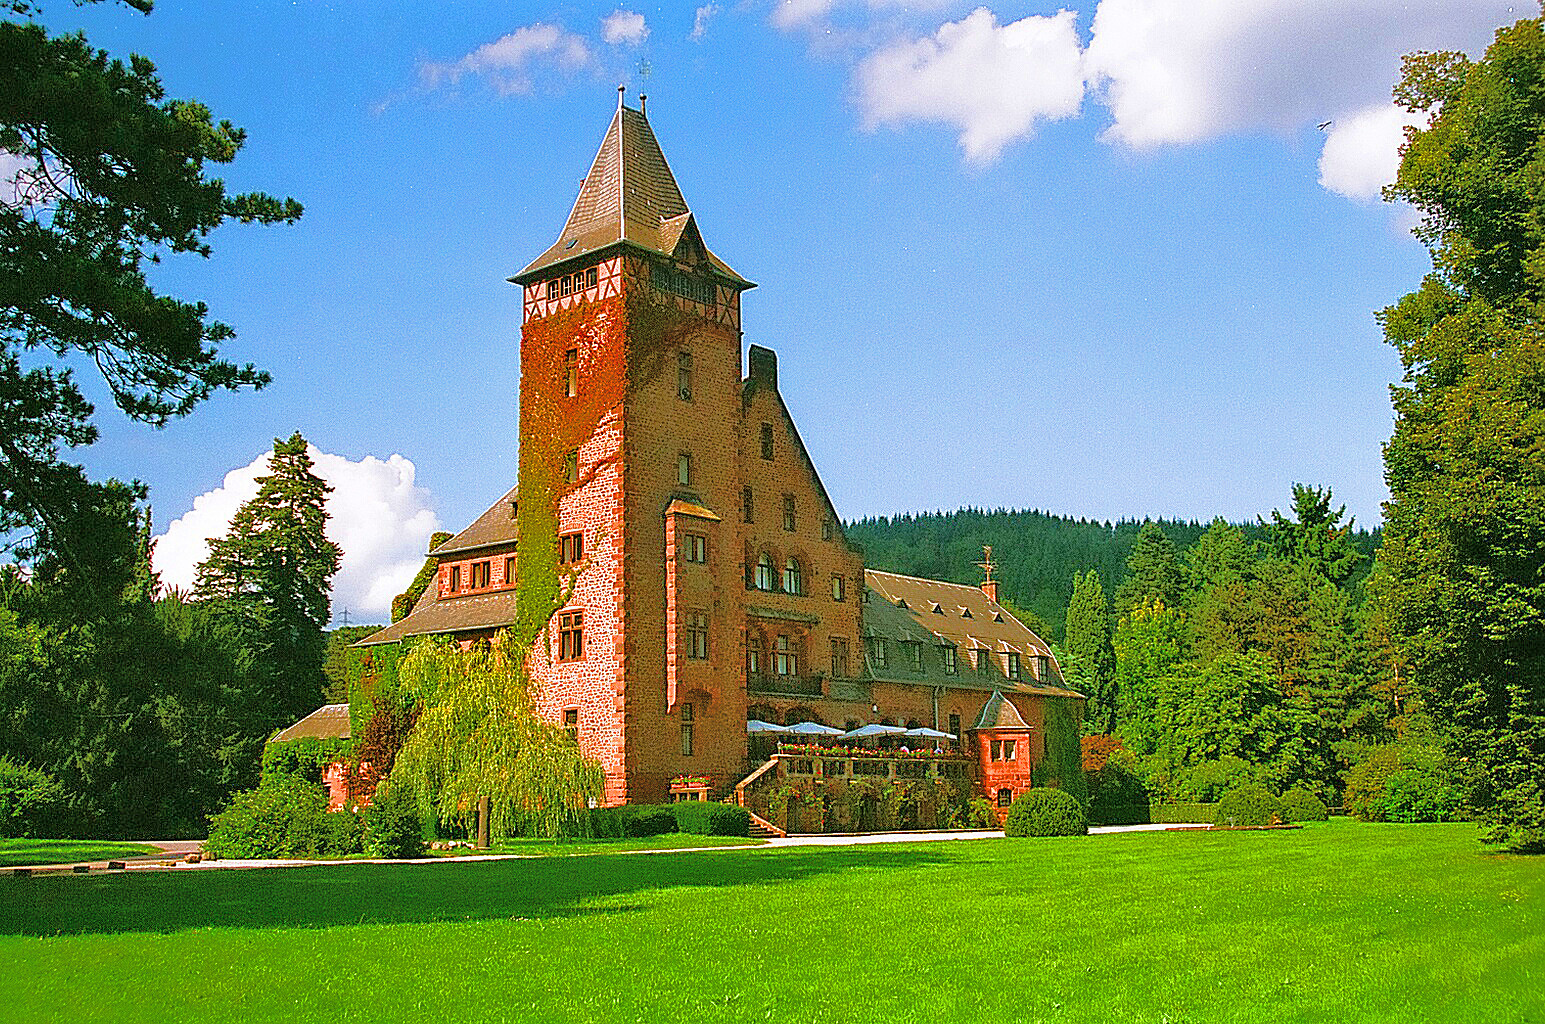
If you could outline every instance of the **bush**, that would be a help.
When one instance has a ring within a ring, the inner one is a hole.
[[[1011,837],[1027,837],[1085,835],[1088,830],[1087,820],[1079,800],[1075,796],[1060,789],[1046,788],[1035,788],[1022,793],[1009,808],[1005,822],[1005,835]]]
[[[1173,781],[1173,796],[1175,800],[1205,803],[1217,801],[1230,790],[1262,783],[1263,768],[1233,755],[1225,755],[1215,760],[1204,761],[1175,770]]]
[[[667,805],[676,823],[675,831],[689,834],[723,836],[748,836],[750,831],[750,814],[745,808],[715,802],[686,801]]]
[[[1329,817],[1328,808],[1316,795],[1301,787],[1296,787],[1285,792],[1281,800],[1282,817],[1285,822],[1326,821]]]
[[[1237,787],[1226,792],[1216,806],[1213,820],[1215,825],[1244,826],[1257,826],[1273,824],[1282,821],[1282,803],[1264,787],[1254,783]]]
[[[416,801],[407,786],[388,785],[377,788],[375,798],[364,814],[363,852],[370,857],[401,859],[421,856],[424,851],[423,830]]]
[[[1396,771],[1388,777],[1385,783],[1385,792],[1379,803],[1380,816],[1386,821],[1406,823],[1450,821],[1460,818],[1464,801],[1463,794],[1436,772],[1419,768]]]
[[[212,858],[238,858],[242,859],[342,857],[361,852],[363,825],[357,814],[349,811],[327,812],[327,791],[319,785],[282,773],[254,790],[235,793],[226,809],[210,818],[211,829],[203,851]]]
[[[51,831],[62,814],[65,794],[63,788],[45,771],[0,755],[0,837],[15,838],[28,838]]]
[[[998,827],[998,821],[995,808],[992,802],[982,797],[976,797],[969,802],[966,814],[968,828],[977,829],[994,829]]]
[[[648,837],[672,833],[677,830],[676,818],[668,808],[646,805],[625,818],[623,825],[623,835],[630,838]]]

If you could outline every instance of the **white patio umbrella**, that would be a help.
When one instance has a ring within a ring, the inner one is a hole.
[[[952,740],[958,739],[956,735],[927,727],[920,727],[906,730],[901,734],[905,737],[912,738],[945,739]]]
[[[790,730],[785,726],[760,720],[747,720],[747,732],[752,734],[761,733],[786,733]]]
[[[843,736],[843,730],[812,722],[802,722],[784,729],[785,733],[809,736]]]
[[[907,730],[901,726],[877,724],[869,724],[842,734],[841,739],[865,739],[904,734]]]

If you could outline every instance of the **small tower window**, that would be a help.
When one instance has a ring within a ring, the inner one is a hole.
[[[695,660],[706,660],[708,656],[708,617],[706,612],[695,611],[688,614],[685,641],[685,653],[687,658]]]
[[[693,360],[692,353],[688,351],[678,352],[678,397],[683,400],[691,401],[693,392]]]
[[[583,533],[577,532],[560,536],[560,564],[566,564],[578,563],[584,559],[584,542]]]
[[[831,590],[833,600],[840,602],[845,600],[845,578],[840,574],[834,574],[831,578]]]
[[[563,459],[562,474],[564,482],[568,484],[576,484],[578,479],[578,456],[577,450],[566,453]]]
[[[753,505],[753,489],[749,486],[744,486],[742,490],[742,506],[743,522],[750,523],[754,522]]]
[[[831,675],[841,678],[848,676],[848,642],[847,638],[831,637]]]
[[[574,398],[577,394],[577,375],[578,349],[570,349],[565,352],[563,362],[563,384],[565,397]]]
[[[830,517],[823,517],[821,529],[821,539],[828,541],[832,539],[833,533],[833,525]]]
[[[1013,796],[1012,789],[1004,787],[997,790],[997,806],[1000,808],[1006,808],[1012,806]]]
[[[580,660],[583,656],[583,611],[562,612],[559,617],[559,661]]]
[[[760,429],[761,451],[761,457],[765,460],[773,460],[773,426],[769,423],[762,423]]]
[[[691,757],[694,751],[695,709],[692,703],[682,703],[681,708],[681,750],[682,756]]]
[[[788,532],[795,532],[796,526],[795,499],[793,495],[785,493],[783,497],[783,529]]]
[[[707,560],[707,539],[704,535],[688,533],[684,536],[683,551],[684,560],[689,563],[706,564]]]
[[[563,711],[563,728],[576,743],[578,742],[579,725],[577,708],[568,708]]]
[[[678,455],[678,484],[682,486],[690,486],[692,482],[692,455],[684,452]]]

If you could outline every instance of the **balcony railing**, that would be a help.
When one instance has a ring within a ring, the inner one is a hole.
[[[759,696],[780,696],[821,697],[823,693],[823,677],[818,675],[771,675],[753,675],[748,677],[748,693]]]

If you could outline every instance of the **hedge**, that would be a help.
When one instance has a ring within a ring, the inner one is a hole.
[[[1034,788],[1023,793],[1012,802],[1005,819],[1005,835],[1011,838],[1086,835],[1089,828],[1081,803],[1077,797],[1061,789],[1049,788]]]
[[[1283,820],[1281,801],[1262,785],[1249,784],[1229,790],[1215,807],[1213,822],[1220,826],[1262,826],[1277,823]]]
[[[1148,804],[1114,805],[1103,806],[1091,811],[1091,824],[1108,825],[1150,824],[1192,824],[1211,823],[1214,819],[1216,803],[1154,803]]]
[[[675,832],[700,835],[749,836],[750,816],[745,808],[715,802],[685,801],[677,803],[652,805],[636,804],[592,810],[589,816],[592,834],[601,838],[641,837]]]
[[[283,773],[263,783],[256,789],[235,794],[226,809],[211,817],[209,837],[202,849],[211,859],[336,858],[360,853],[365,826],[359,815],[349,811],[327,812],[328,792],[319,785]]]

